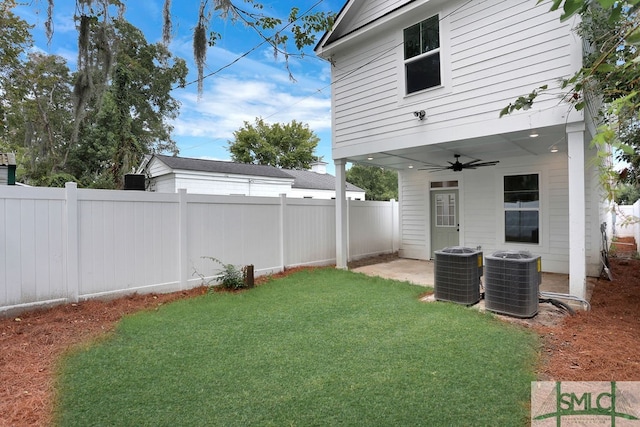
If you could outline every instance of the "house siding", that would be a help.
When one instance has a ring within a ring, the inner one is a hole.
[[[540,13],[541,7],[528,0],[510,3],[508,7],[502,1],[489,0],[482,2],[446,2],[446,10],[418,2],[417,11],[400,16],[388,29],[372,31],[348,49],[332,51],[334,63],[338,66],[332,68],[335,116],[334,127],[334,158],[419,145],[440,143],[469,136],[483,136],[502,129],[506,132],[532,126],[528,115],[525,121],[520,113],[499,120],[499,111],[516,98],[544,84],[557,85],[560,78],[568,76],[577,68],[575,50],[582,47],[570,29],[571,23],[559,24],[557,13]],[[436,13],[441,15],[442,56],[446,73],[443,77],[445,87],[407,96],[403,94],[402,37],[401,29]],[[559,106],[556,96],[540,96],[535,106],[545,113],[534,119],[547,122],[532,124],[538,126],[565,123],[566,114],[557,114],[562,108],[566,113],[566,106]],[[427,111],[427,120],[417,124],[412,114],[418,105]],[[374,8],[378,2],[364,8]]]
[[[385,0],[369,1],[371,0],[365,2],[358,12],[356,17],[351,23],[347,31],[359,28],[367,23],[375,20],[381,17],[408,2],[407,0]]]
[[[544,271],[568,274],[569,258],[569,217],[567,163],[566,155],[550,153],[546,155],[522,157],[511,161],[508,166],[499,166],[464,171],[454,175],[450,173],[429,173],[422,171],[400,171],[400,254],[409,258],[430,259],[430,229],[429,224],[430,182],[458,179],[460,192],[460,245],[470,247],[481,247],[485,255],[500,250],[526,250],[541,257]],[[504,241],[503,223],[502,182],[504,176],[522,173],[540,173],[540,245],[532,245],[508,243]],[[588,196],[586,204],[587,265],[589,275],[597,275],[599,246],[598,196]],[[592,194],[597,185],[597,173],[592,165],[587,168],[586,195]]]
[[[191,193],[219,195],[273,196],[281,194],[285,194],[290,190],[293,179],[289,180],[281,180],[258,177],[245,177],[206,173],[183,173],[177,172],[175,176],[176,189],[185,188]]]
[[[429,220],[427,195],[428,197],[428,191],[425,185],[425,181],[420,178],[426,174],[420,173],[408,174],[399,172],[399,185],[400,241],[399,256],[407,258],[422,259],[428,259],[428,228]]]

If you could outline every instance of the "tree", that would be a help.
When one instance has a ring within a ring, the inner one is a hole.
[[[71,75],[64,59],[57,56],[38,53],[29,53],[27,62],[13,70],[10,75],[11,85],[4,88],[9,105],[6,110],[8,128],[5,134],[5,142],[12,151],[17,151],[20,166],[19,176],[22,181],[34,185],[49,185],[51,176],[63,172],[70,148],[69,142],[72,131],[72,112]]]
[[[317,157],[313,155],[319,139],[307,125],[294,120],[288,124],[276,123],[272,125],[266,124],[262,118],[256,118],[254,126],[245,121],[244,127],[234,132],[235,141],[228,141],[229,145],[228,149],[231,154],[232,160],[237,162],[269,165],[281,168],[306,170]]]
[[[27,22],[16,16],[12,11],[16,4],[14,0],[4,0],[0,4],[0,27],[2,30],[0,33],[0,75],[6,75],[7,71],[19,64],[20,60],[20,56],[26,49],[32,45],[32,39],[30,33],[30,27]]]
[[[365,198],[368,200],[373,200],[386,201],[392,199],[398,200],[398,179],[397,172],[395,171],[373,166],[368,166],[355,164],[350,169],[346,171],[346,180],[350,183],[362,188],[366,191]]]
[[[5,150],[8,144],[7,135],[11,130],[7,124],[8,114],[7,110],[11,107],[11,103],[8,97],[7,90],[13,86],[10,77],[13,72],[21,63],[20,57],[32,44],[30,32],[30,27],[27,22],[21,19],[11,12],[16,5],[14,0],[5,0],[0,3],[0,35],[0,150]]]
[[[315,45],[317,33],[328,30],[333,23],[335,15],[331,13],[319,12],[311,13],[311,9],[302,13],[297,7],[292,8],[284,25],[282,18],[263,14],[263,6],[258,0],[242,0],[249,8],[244,9],[231,0],[200,0],[193,35],[193,50],[198,73],[198,92],[202,93],[207,46],[213,46],[222,36],[211,27],[215,18],[242,23],[262,37],[263,43],[271,46],[275,55],[284,57],[285,67],[289,70],[288,59],[292,55],[290,45],[292,40],[295,47],[294,51],[301,55],[303,47]],[[78,24],[79,70],[82,78],[77,81],[77,92],[84,93],[87,97],[96,87],[91,80],[91,63],[109,67],[109,46],[105,44],[105,49],[96,61],[89,61],[88,50],[91,36],[98,37],[98,42],[105,39],[101,31],[91,33],[88,28],[93,24],[107,22],[114,9],[121,18],[125,8],[125,0],[77,0],[74,19]],[[163,42],[167,47],[171,37],[171,0],[163,0]],[[45,26],[49,39],[53,34],[53,13],[55,0],[48,0],[47,17]]]
[[[108,39],[110,43],[117,46],[107,85],[102,96],[91,99],[80,131],[82,143],[77,145],[72,171],[85,185],[115,188],[121,187],[123,175],[132,171],[148,153],[167,152],[178,154],[177,146],[171,136],[172,127],[167,121],[177,117],[180,105],[171,95],[172,86],[184,83],[187,72],[185,60],[174,58],[161,43],[149,44],[141,31],[120,17],[113,22]]]
[[[16,152],[19,160],[18,175],[22,181],[35,185],[57,185],[65,180],[75,180],[85,187],[118,188],[122,185],[122,177],[139,165],[144,155],[156,152],[177,152],[176,144],[171,138],[172,128],[168,121],[177,116],[180,104],[170,95],[176,85],[184,84],[187,71],[185,60],[174,58],[162,43],[148,44],[141,31],[119,16],[88,20],[85,35],[88,43],[81,58],[88,67],[72,75],[61,57],[32,53],[25,62],[17,52],[29,41],[26,23],[12,16],[2,3],[0,21],[10,26],[0,37],[0,50],[14,52],[15,60],[0,59],[0,105],[2,109],[1,148]],[[89,89],[78,90],[78,81],[82,81]],[[6,34],[16,34],[10,40]]]

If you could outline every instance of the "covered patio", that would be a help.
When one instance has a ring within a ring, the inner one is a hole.
[[[420,260],[403,258],[399,258],[392,256],[380,257],[380,262],[364,265],[359,265],[355,262],[350,270],[368,275],[408,282],[427,287],[434,287],[434,261],[430,260]],[[560,274],[543,272],[540,288],[540,292],[546,293],[563,294],[569,294],[570,287],[568,274]],[[590,301],[592,294],[594,288],[600,279],[596,277],[588,277],[586,289],[586,301]],[[561,300],[567,303],[577,309],[585,309],[584,304],[566,299]]]

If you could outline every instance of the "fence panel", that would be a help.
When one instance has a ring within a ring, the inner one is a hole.
[[[203,275],[206,280],[220,273],[220,266],[202,257],[214,257],[224,263],[238,266],[253,264],[257,275],[280,271],[288,266],[331,264],[335,262],[336,229],[335,200],[329,200],[231,196],[218,196],[165,193],[77,189],[74,183],[64,189],[0,186],[0,314],[54,303],[136,292],[165,292],[198,285]],[[398,205],[394,202],[359,202],[350,202],[350,258],[397,251]]]
[[[394,240],[398,233],[393,231],[398,229],[394,227],[397,216],[397,205],[394,201],[390,202],[360,201],[350,201],[348,209],[349,211],[349,253],[351,258],[356,259],[386,252],[393,252],[395,247]]]
[[[147,287],[155,287],[176,290],[180,289],[178,263],[178,194],[169,194],[134,192],[120,192],[104,190],[78,190],[78,237],[79,297],[84,298],[94,295],[136,290]]]
[[[284,249],[285,265],[289,266],[312,265],[324,265],[335,263],[336,251],[335,200],[295,199],[286,199],[286,206],[284,216]]]
[[[235,196],[216,196],[188,195],[188,267],[191,281],[197,280],[202,274],[207,280],[218,274],[221,268],[219,264],[202,257],[213,257],[225,264],[242,265],[253,264],[256,274],[282,270],[282,262],[279,256],[280,238],[279,222],[280,210],[280,200],[275,198]]]
[[[26,194],[21,187],[0,187],[0,307],[17,304],[26,304],[40,301],[55,300],[66,296],[66,289],[63,285],[65,272],[63,268],[64,248],[63,222],[65,205],[63,189],[35,189]]]

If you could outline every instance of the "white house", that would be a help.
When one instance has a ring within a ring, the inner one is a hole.
[[[178,157],[155,154],[144,161],[139,170],[148,177],[147,190],[161,192],[176,192],[182,187],[190,193],[217,195],[238,195],[272,197],[277,197],[284,193],[288,197],[297,198],[334,199],[336,183],[335,177],[326,173],[326,162],[315,162],[310,171],[281,169],[270,166]],[[349,183],[345,183],[346,196],[354,200],[365,200],[365,191]]]
[[[538,6],[534,0],[481,0],[348,0],[338,15],[333,29],[325,34],[316,47],[316,54],[332,63],[332,156],[336,165],[337,188],[337,266],[347,267],[344,176],[347,161],[398,169],[401,230],[400,255],[409,258],[430,259],[435,249],[456,245],[479,247],[487,254],[500,250],[525,250],[541,256],[544,271],[570,274],[570,293],[584,299],[587,275],[599,275],[600,225],[604,216],[595,167],[588,162],[595,154],[588,144],[596,129],[588,111],[577,111],[560,97],[560,79],[570,76],[582,66],[583,42],[572,29],[577,22],[559,22],[559,12],[549,13],[550,1]],[[498,113],[513,100],[544,85],[550,85],[529,109],[500,118]],[[458,162],[472,165],[489,162],[487,166],[460,169]]]

